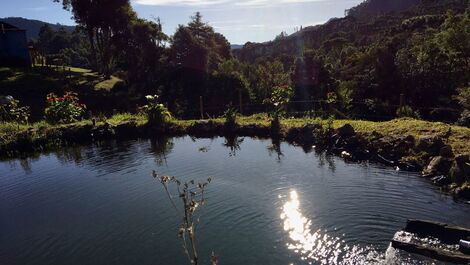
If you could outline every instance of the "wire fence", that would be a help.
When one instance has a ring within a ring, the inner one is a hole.
[[[420,107],[404,104],[385,104],[381,102],[373,101],[357,101],[349,102],[347,107],[341,106],[341,104],[332,103],[326,100],[300,100],[298,101],[291,101],[286,108],[286,117],[298,118],[301,117],[318,118],[316,117],[326,118],[332,116],[343,119],[388,120],[403,116],[450,122],[454,122],[462,111],[458,109],[445,107]],[[230,105],[208,106],[202,100],[199,109],[193,109],[186,113],[189,118],[201,118],[205,119],[210,118],[221,117]],[[246,116],[263,113],[269,113],[273,111],[273,107],[266,104],[241,104],[231,105],[238,110],[241,114]]]

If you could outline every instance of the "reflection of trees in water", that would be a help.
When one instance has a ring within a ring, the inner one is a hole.
[[[241,146],[242,142],[243,144],[244,138],[240,138],[237,136],[226,136],[225,139],[223,146],[227,147],[230,149],[229,154],[229,156],[236,156],[236,152],[240,150],[241,150],[240,144]]]
[[[281,148],[281,144],[280,139],[276,138],[274,138],[273,137],[271,146],[268,146],[268,152],[270,157],[271,155],[275,153],[277,156],[277,161],[280,162],[281,162],[282,158],[284,155],[282,152]]]
[[[114,140],[112,141],[108,141],[98,142],[90,146],[78,146],[60,149],[54,153],[57,159],[63,163],[68,164],[73,163],[77,165],[92,166],[94,169],[110,173],[116,172],[128,168],[133,167],[139,160],[142,145],[137,143],[134,141],[128,141],[122,142]]]
[[[69,147],[60,149],[55,152],[55,155],[58,160],[63,164],[68,164],[73,163],[77,165],[79,165],[84,158],[82,153],[85,148],[82,146],[72,146],[74,147]]]
[[[17,168],[18,163],[26,174],[31,174],[32,172],[32,162],[38,161],[40,156],[41,155],[37,154],[33,157],[23,158],[15,160],[7,160],[7,162],[12,170]]]
[[[172,152],[174,145],[173,138],[165,137],[161,137],[159,138],[155,138],[150,140],[151,145],[150,152],[155,155],[155,162],[156,162],[158,166],[163,166],[161,165],[166,164],[166,159],[168,154]]]
[[[328,164],[328,168],[333,172],[335,172],[336,168],[335,162],[334,159],[334,155],[330,153],[322,151],[316,151],[316,154],[318,158],[319,164],[319,166],[323,168],[326,164]]]

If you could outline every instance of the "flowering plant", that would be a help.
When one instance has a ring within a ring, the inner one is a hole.
[[[47,106],[45,110],[45,117],[48,122],[53,123],[71,123],[79,120],[83,115],[85,113],[86,107],[84,104],[80,104],[76,93],[72,92],[66,92],[63,97],[59,97],[53,93],[47,94]]]
[[[12,121],[22,123],[27,123],[29,118],[29,107],[25,106],[24,107],[20,107],[19,102],[20,101],[16,100],[11,96],[7,96],[5,97],[0,97],[0,121],[5,122],[10,122]]]
[[[155,124],[160,125],[165,123],[169,121],[172,117],[171,113],[170,112],[163,104],[159,103],[158,102],[158,95],[147,95],[146,98],[148,103],[144,106],[141,109],[142,113],[143,111],[147,117],[150,124]]]

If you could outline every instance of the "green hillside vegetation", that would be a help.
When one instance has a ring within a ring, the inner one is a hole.
[[[470,79],[469,50],[470,36],[470,24],[467,1],[392,1],[368,1],[348,11],[345,18],[333,19],[324,25],[306,28],[290,36],[284,36],[268,43],[247,43],[243,49],[234,51],[235,56],[243,63],[263,65],[267,62],[280,61],[286,70],[292,72],[292,81],[296,90],[296,100],[327,99],[333,97],[344,112],[361,115],[367,112],[384,117],[395,115],[395,110],[392,106],[400,105],[400,95],[404,94],[412,116],[434,120],[456,121],[461,111],[453,98],[458,88],[468,86]],[[356,105],[351,102],[362,102]]]
[[[353,119],[381,121],[402,117],[407,117],[465,125],[470,125],[470,113],[468,104],[470,75],[470,14],[468,0],[426,0],[403,1],[369,0],[347,11],[345,17],[332,19],[323,25],[305,28],[291,35],[281,34],[275,40],[265,43],[246,43],[243,48],[233,50],[226,38],[207,23],[199,12],[190,18],[187,24],[179,26],[173,36],[166,36],[160,19],[146,20],[138,17],[128,0],[112,1],[98,1],[91,6],[89,1],[67,0],[54,0],[72,13],[78,27],[72,32],[47,26],[41,28],[37,40],[33,43],[41,55],[35,58],[35,64],[88,69],[94,73],[70,73],[70,77],[60,71],[49,74],[35,69],[17,77],[13,73],[0,83],[4,95],[11,94],[25,104],[34,106],[39,117],[46,103],[34,103],[30,99],[37,98],[43,101],[48,92],[74,91],[84,100],[90,110],[97,112],[106,111],[136,112],[144,104],[146,95],[159,95],[159,100],[176,118],[189,119],[204,117],[220,117],[230,105],[245,115],[263,112],[278,116]],[[280,107],[272,100],[281,95],[286,97]],[[104,100],[110,107],[103,111]],[[42,91],[39,96],[31,91]]]
[[[58,24],[54,24],[48,23],[42,21],[29,19],[18,17],[8,17],[4,18],[0,18],[0,20],[16,27],[26,30],[27,38],[29,40],[36,40],[38,39],[41,28],[46,25],[52,29],[57,31],[62,29],[70,33],[75,30],[75,26],[70,26]]]

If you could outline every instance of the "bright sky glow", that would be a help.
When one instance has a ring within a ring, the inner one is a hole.
[[[343,17],[345,9],[351,8],[363,0],[131,0],[133,7],[141,17],[149,19],[160,17],[164,25],[164,31],[169,35],[173,34],[179,24],[185,24],[189,21],[189,17],[197,11],[201,12],[205,20],[219,32],[225,35],[232,44],[243,44],[248,41],[261,42],[271,40],[282,31],[293,33],[294,29],[323,23],[334,17]],[[73,26],[74,23],[69,12],[62,10],[61,5],[50,0],[17,0],[13,1],[1,0],[0,17],[13,17],[17,16],[45,21],[51,23],[59,23]]]

